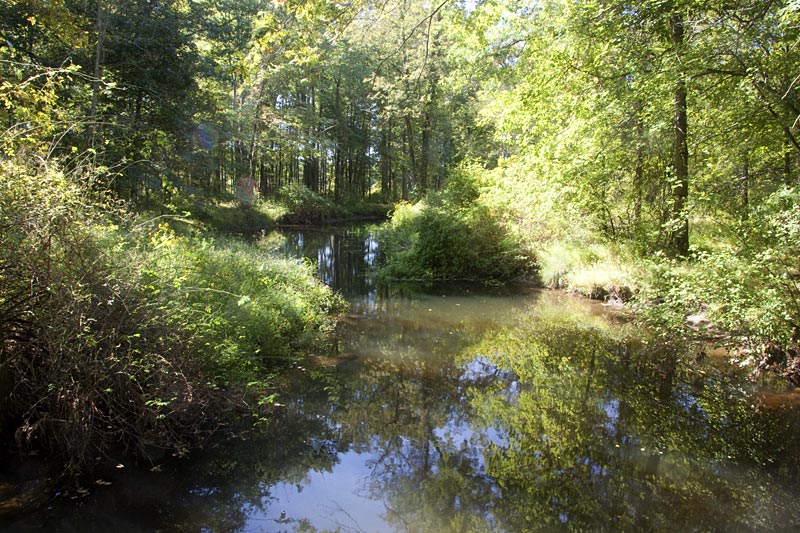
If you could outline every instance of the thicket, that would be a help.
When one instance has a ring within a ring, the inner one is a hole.
[[[78,473],[95,457],[130,453],[145,457],[167,450],[181,455],[212,432],[242,416],[257,413],[257,406],[269,398],[269,377],[275,363],[324,343],[343,302],[318,280],[306,264],[271,257],[256,245],[229,239],[206,239],[176,234],[167,219],[139,220],[85,186],[84,175],[62,172],[56,163],[34,156],[30,159],[6,158],[0,161],[0,314],[0,430],[3,446],[29,450],[45,450],[65,463],[70,474]]]
[[[396,206],[391,221],[378,235],[386,261],[380,274],[385,278],[413,280],[465,280],[486,283],[503,283],[516,280],[538,283],[539,266],[534,256],[502,222],[501,217],[480,199],[479,171],[465,167],[451,174],[443,191],[429,194],[417,204],[402,203]]]
[[[279,188],[276,198],[286,210],[277,221],[283,224],[321,224],[363,220],[380,220],[387,217],[391,209],[390,205],[370,198],[359,200],[350,199],[343,203],[338,203],[329,198],[317,193],[300,183],[291,183]]]
[[[766,370],[783,375],[796,386],[800,386],[800,236],[800,190],[796,187],[783,187],[771,194],[745,218],[734,224],[730,236],[704,249],[698,249],[694,258],[690,262],[680,263],[662,257],[648,261],[649,274],[640,307],[648,320],[669,335],[681,332],[703,336],[729,348],[740,363],[754,368],[759,372]],[[687,321],[687,315],[697,318]]]
[[[233,234],[253,236],[275,226],[286,212],[286,207],[276,202],[260,199],[249,205],[243,205],[238,201],[228,198],[206,198],[202,199],[179,197],[177,204],[169,207],[166,211],[176,214],[188,213],[195,228],[199,230],[219,234],[229,235]],[[164,206],[156,204],[154,209],[159,212],[163,211]]]

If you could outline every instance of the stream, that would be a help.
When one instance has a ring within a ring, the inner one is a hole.
[[[340,292],[352,305],[340,328],[337,353],[296,363],[282,373],[273,417],[254,435],[208,446],[197,458],[168,467],[145,469],[128,466],[98,478],[87,497],[58,497],[50,506],[8,525],[7,531],[145,532],[410,531],[800,531],[800,394],[766,382],[754,382],[713,354],[700,357],[698,348],[679,341],[657,342],[637,331],[615,309],[561,292],[518,287],[488,288],[461,284],[379,286],[369,274],[380,252],[370,226],[316,229],[284,230],[269,237],[276,253],[313,260],[321,279]]]

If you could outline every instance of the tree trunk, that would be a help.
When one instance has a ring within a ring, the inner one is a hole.
[[[672,187],[672,205],[670,227],[669,252],[672,257],[686,257],[689,253],[689,234],[688,213],[686,212],[689,186],[688,147],[687,91],[685,81],[681,73],[676,84],[674,95],[674,121],[673,125],[674,141],[673,166],[675,175]],[[684,24],[682,14],[672,14],[670,22],[672,41],[678,55],[684,39]]]
[[[750,189],[749,164],[749,159],[747,154],[744,154],[742,167],[741,184],[741,201],[744,212],[744,216],[747,217],[749,209],[749,193]]]
[[[785,184],[789,186],[800,184],[800,179],[796,183],[793,177],[793,159],[794,153],[788,141],[787,140],[783,159],[784,167],[783,171],[784,175]]]
[[[408,153],[409,169],[412,180],[417,178],[417,166],[414,148],[412,123],[409,115],[404,116],[406,134],[405,134]],[[408,180],[406,179],[403,184],[403,199],[408,200]]]
[[[344,185],[343,180],[344,173],[341,148],[344,141],[344,134],[345,130],[343,122],[344,118],[341,109],[341,88],[340,90],[341,81],[337,79],[335,87],[335,99],[334,103],[335,107],[334,114],[336,118],[337,133],[337,137],[334,154],[334,195],[337,202],[341,200]]]
[[[92,87],[92,96],[89,117],[88,139],[90,147],[96,144],[95,136],[97,124],[97,109],[102,76],[102,60],[104,45],[106,27],[104,21],[104,7],[103,0],[98,0],[97,5],[96,19],[97,41],[95,53],[94,64]]]
[[[634,196],[633,216],[632,225],[637,229],[641,220],[641,210],[643,198],[644,182],[645,146],[645,137],[644,124],[641,115],[643,108],[642,102],[636,102],[635,126],[636,138],[636,161],[634,171],[633,183],[635,198]]]
[[[392,161],[390,149],[391,143],[391,124],[387,124],[380,133],[379,155],[380,159],[380,171],[381,197],[383,201],[387,201],[391,198],[392,182]]]
[[[419,167],[419,191],[421,195],[425,194],[429,186],[430,165],[431,159],[431,148],[430,144],[431,134],[431,114],[429,109],[425,109],[423,118],[421,148],[421,163]]]

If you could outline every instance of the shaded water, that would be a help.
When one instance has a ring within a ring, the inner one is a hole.
[[[788,531],[800,528],[799,480],[800,420],[796,395],[747,382],[724,369],[694,362],[695,353],[683,346],[668,348],[646,342],[599,305],[559,293],[518,288],[489,290],[466,286],[380,288],[364,271],[377,259],[377,245],[368,230],[353,228],[322,232],[285,232],[278,243],[282,252],[314,259],[321,278],[344,294],[353,306],[342,327],[339,356],[298,363],[284,374],[274,416],[264,433],[214,446],[194,462],[164,471],[122,470],[83,500],[57,502],[49,509],[11,525],[10,531],[530,531],[553,530],[673,531]]]

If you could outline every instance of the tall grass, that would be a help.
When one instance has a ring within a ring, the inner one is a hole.
[[[99,196],[77,182],[79,176],[62,174],[54,163],[36,164],[21,159],[0,161],[0,326],[0,437],[5,449],[44,450],[62,460],[71,474],[83,471],[94,457],[132,452],[145,457],[160,449],[182,454],[266,394],[271,363],[321,346],[332,327],[342,301],[314,277],[310,267],[294,262],[272,258],[256,246],[229,239],[215,241],[178,235],[164,220],[138,221],[121,209],[98,203]]]
[[[640,266],[640,262],[629,252],[615,244],[596,242],[588,242],[578,243],[567,238],[548,241],[540,246],[538,255],[542,268],[542,279],[545,287],[569,290],[599,300],[612,300],[622,302],[630,300],[639,291],[639,285],[645,280],[645,270]]]

